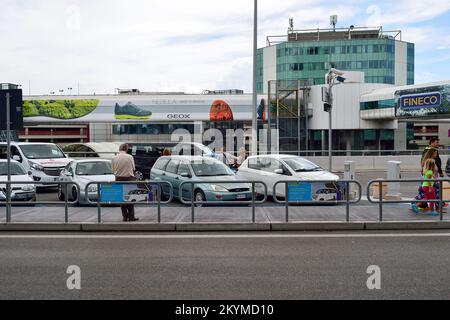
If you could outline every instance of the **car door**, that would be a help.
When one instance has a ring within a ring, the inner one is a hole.
[[[178,197],[179,193],[178,186],[179,188],[180,182],[178,175],[178,168],[180,164],[181,161],[178,159],[171,159],[169,163],[167,164],[165,172],[165,176],[163,176],[163,181],[166,181],[172,184],[173,188],[173,193],[174,197]]]
[[[285,183],[276,184],[281,181],[285,181],[290,179],[291,175],[288,169],[277,159],[267,157],[267,158],[263,157],[260,161],[261,175],[265,178],[263,178],[267,185],[269,194],[273,194],[274,187],[277,185],[276,189],[277,188],[276,192],[278,196],[283,197],[285,196]],[[282,173],[277,171],[282,170]]]
[[[190,181],[192,176],[191,170],[189,164],[185,161],[181,161],[181,162],[178,169],[178,178],[177,176],[176,181],[178,192],[179,192],[182,183]],[[184,184],[182,188],[183,194],[183,199],[188,200],[190,200],[192,187],[190,184]],[[183,174],[188,174],[188,176],[183,176]]]
[[[260,167],[260,159],[258,156],[253,158],[249,158],[246,163],[239,168],[237,175],[239,178],[239,180],[257,181],[261,181],[267,183],[263,174]],[[263,185],[259,184],[255,184],[255,191],[260,194],[264,194],[265,191]],[[267,190],[269,195],[271,194],[270,190]]]

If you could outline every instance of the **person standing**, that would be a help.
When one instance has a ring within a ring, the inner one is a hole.
[[[434,156],[435,163],[438,170],[439,177],[443,178],[444,176],[442,168],[442,161],[440,157],[439,152],[440,140],[437,138],[432,138],[430,141],[429,146],[425,148],[423,152],[421,162],[423,167],[423,165],[425,156],[433,150],[437,152],[437,154],[435,158]]]
[[[135,181],[135,175],[134,177],[135,167],[135,163],[133,157],[127,153],[129,148],[127,144],[122,144],[119,149],[119,154],[115,156],[112,160],[112,168],[117,182]],[[135,217],[134,205],[130,204],[122,204],[121,209],[124,222],[130,222],[137,221],[140,219]]]

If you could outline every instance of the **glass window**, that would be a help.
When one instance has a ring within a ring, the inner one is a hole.
[[[108,175],[109,175],[113,174],[111,164],[110,162],[98,161],[94,162],[83,162],[78,164],[76,170],[76,174],[82,176]]]
[[[39,145],[32,144],[34,145],[21,145],[20,147],[26,158],[31,159],[47,159],[66,158],[60,148],[55,145],[47,145],[41,144],[43,145],[37,144]]]
[[[155,163],[154,168],[156,169],[164,171],[166,167],[170,160],[169,158],[161,158]]]
[[[26,173],[22,166],[17,163],[13,162],[11,162],[10,171],[12,176],[22,175],[26,175]],[[8,169],[7,166],[7,162],[4,162],[0,163],[0,176],[6,176],[7,174]]]
[[[251,169],[257,170],[261,170],[260,164],[258,158],[251,158],[250,160],[249,158],[248,167]]]
[[[216,160],[195,160],[191,162],[192,168],[196,176],[200,177],[217,176],[225,176],[234,175],[233,171],[224,164]]]
[[[166,169],[167,172],[175,174],[178,172],[178,167],[180,163],[180,160],[174,160],[172,159],[167,166]]]
[[[190,174],[190,170],[188,164],[184,163],[181,163],[179,166],[178,171],[178,175],[180,175],[184,173]]]
[[[299,158],[286,158],[282,160],[294,171],[297,172],[300,172],[323,171],[321,170],[324,170],[317,165],[303,158],[297,157]]]

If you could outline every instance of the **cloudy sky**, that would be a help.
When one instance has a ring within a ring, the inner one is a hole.
[[[182,91],[190,93],[198,93],[205,89],[239,88],[251,92],[253,5],[253,0],[126,0],[0,0],[0,82],[10,82],[22,84],[25,95],[31,90],[31,94],[44,94],[72,87],[75,94],[79,83],[81,93],[113,93],[115,88],[139,88],[146,91]],[[339,15],[339,27],[383,25],[385,29],[403,29],[403,41],[416,42],[416,83],[450,79],[450,0],[399,0],[395,1],[349,0],[330,1],[312,0],[259,0],[259,47],[266,46],[266,36],[286,34],[289,18],[294,17],[296,29],[306,28],[328,27],[330,14]]]

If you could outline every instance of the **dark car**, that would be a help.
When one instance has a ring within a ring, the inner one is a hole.
[[[166,142],[150,142],[146,143],[128,143],[129,147],[128,153],[132,155],[134,158],[136,169],[135,176],[137,180],[142,180],[150,178],[150,171],[157,160],[162,156],[165,149],[169,149],[172,155],[198,155],[214,157],[214,152],[202,144],[196,143],[188,143]]]

